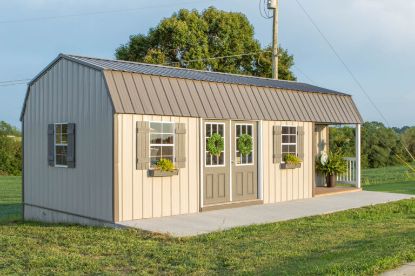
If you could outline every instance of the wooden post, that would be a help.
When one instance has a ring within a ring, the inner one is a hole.
[[[275,0],[275,8],[273,11],[273,30],[272,55],[272,69],[273,79],[278,79],[278,52],[278,0]]]
[[[361,126],[360,124],[356,124],[356,138],[355,136],[356,142],[355,140],[356,148],[356,186],[357,188],[361,188]]]
[[[263,159],[263,122],[261,119],[258,124],[257,138],[258,144],[257,149],[258,147],[258,152],[257,156],[258,160],[258,197],[259,199],[264,200],[264,193],[263,188],[264,184],[263,179],[264,170],[263,169],[264,164]]]

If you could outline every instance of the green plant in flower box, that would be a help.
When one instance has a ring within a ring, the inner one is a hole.
[[[156,164],[156,169],[157,169],[164,172],[170,172],[175,170],[175,169],[174,165],[172,161],[168,159],[160,159]]]
[[[297,165],[301,164],[302,162],[301,158],[300,158],[297,156],[292,154],[288,154],[284,156],[283,160],[286,164]]]

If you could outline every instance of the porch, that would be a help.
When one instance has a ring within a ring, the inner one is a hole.
[[[327,214],[341,211],[411,198],[414,196],[409,195],[363,191],[358,193],[350,193],[300,200],[263,205],[259,205],[230,209],[224,209],[187,215],[127,221],[117,224],[121,226],[137,228],[152,232],[167,234],[177,237],[185,237],[192,236],[229,229],[231,228],[259,224],[271,223],[311,216]]]
[[[354,127],[354,151],[348,154],[356,156],[354,157],[344,157],[344,161],[346,162],[346,172],[335,176],[337,184],[336,187],[327,187],[326,178],[315,170],[314,191],[314,195],[315,197],[338,194],[361,191],[361,125],[357,123]],[[314,144],[316,147],[314,154],[316,159],[323,152],[330,153],[330,125],[324,125],[320,124],[315,126],[314,140]],[[334,127],[339,129],[339,124]]]

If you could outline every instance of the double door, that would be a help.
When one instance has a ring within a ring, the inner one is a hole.
[[[257,154],[257,122],[243,121],[205,121],[203,126],[204,144],[204,151],[203,160],[204,166],[203,197],[205,206],[252,200],[257,199],[258,195]],[[207,145],[210,137],[216,133],[220,135],[223,139],[224,144],[222,152],[218,155],[213,155],[210,153]],[[240,152],[238,146],[240,137],[248,135],[251,137],[252,145],[252,149],[250,153],[245,155]]]

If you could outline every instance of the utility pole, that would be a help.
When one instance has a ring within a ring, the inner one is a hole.
[[[268,0],[267,5],[268,3],[268,9],[272,9],[273,11],[273,33],[272,52],[272,75],[273,79],[278,79],[278,17],[279,19],[278,12],[278,0]]]

